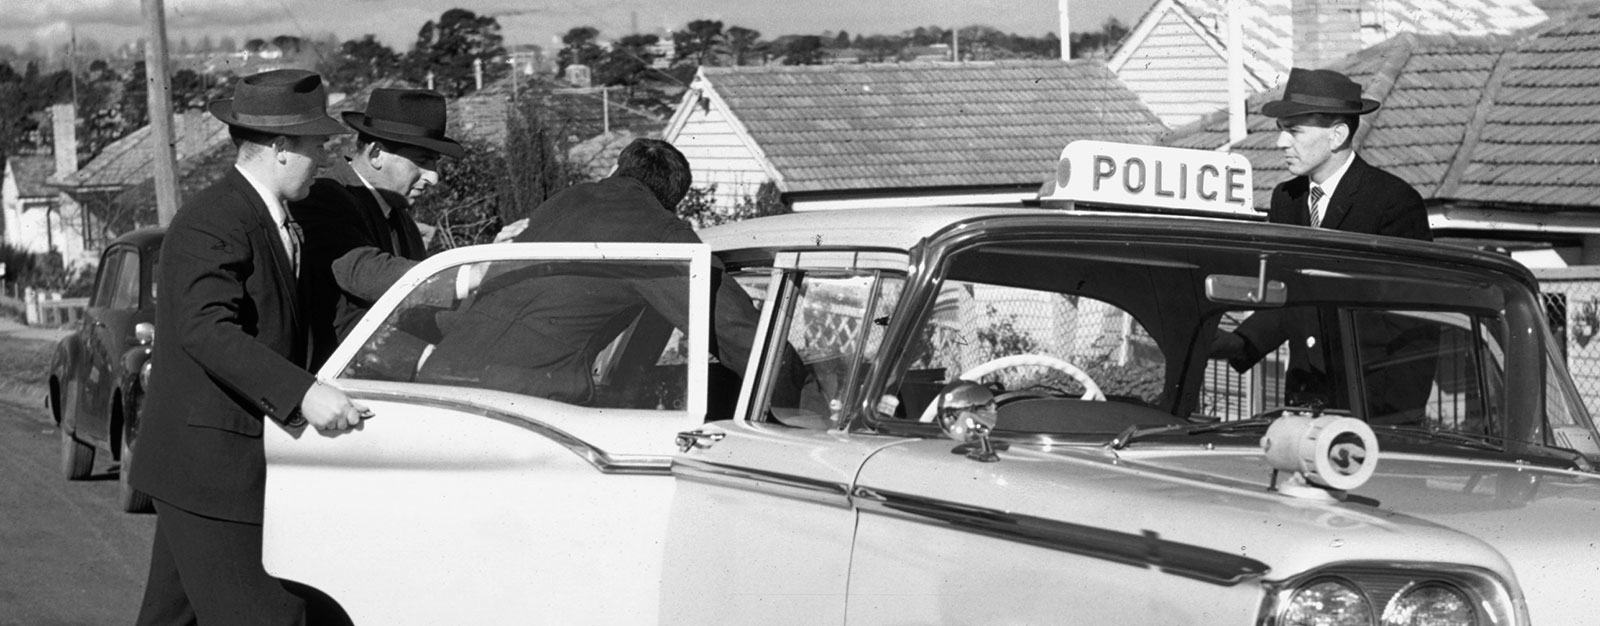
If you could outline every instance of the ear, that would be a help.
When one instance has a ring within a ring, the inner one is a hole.
[[[1331,142],[1330,148],[1335,150],[1344,145],[1351,135],[1350,127],[1346,124],[1342,123],[1335,123],[1330,129],[1329,137]]]
[[[272,147],[275,160],[280,164],[285,164],[287,161],[287,153],[291,150],[292,146],[290,145],[291,141],[288,137],[279,135],[272,140]]]
[[[385,153],[378,142],[372,142],[366,147],[368,161],[373,165],[374,169],[381,169],[381,156]]]

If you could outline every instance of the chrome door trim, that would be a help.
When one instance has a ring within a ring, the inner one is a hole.
[[[820,480],[803,476],[679,457],[673,461],[672,472],[677,478],[722,487],[745,490],[843,508],[850,507],[849,484]]]
[[[601,472],[606,474],[671,475],[672,458],[667,455],[611,455],[604,450],[549,424],[524,416],[486,407],[468,402],[418,396],[399,392],[367,390],[345,390],[352,399],[388,401],[416,406],[442,409],[465,413],[509,424],[535,433],[557,443],[585,460]]]
[[[963,531],[1140,567],[1152,567],[1168,573],[1224,586],[1230,586],[1265,575],[1270,569],[1266,563],[1227,552],[1163,539],[1154,531],[1147,530],[1137,534],[1020,514],[900,493],[857,487],[852,493],[852,499],[861,511],[926,522],[942,522]]]

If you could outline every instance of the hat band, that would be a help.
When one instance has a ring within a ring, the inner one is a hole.
[[[299,124],[318,119],[320,116],[302,113],[290,114],[258,114],[242,113],[235,111],[234,118],[237,123],[247,125],[272,127],[279,126],[287,126]]]
[[[373,118],[365,115],[365,120],[371,129],[390,133],[412,136],[419,136],[434,139],[443,139],[444,133],[442,129],[426,127],[408,123]]]
[[[1361,100],[1354,101],[1296,93],[1287,93],[1284,100],[1295,103],[1321,107],[1335,107],[1343,109],[1362,109],[1364,104]]]

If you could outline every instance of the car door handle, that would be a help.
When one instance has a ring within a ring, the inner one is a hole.
[[[725,438],[726,434],[719,430],[702,429],[679,432],[676,437],[676,443],[680,452],[688,452],[693,449],[705,449]]]

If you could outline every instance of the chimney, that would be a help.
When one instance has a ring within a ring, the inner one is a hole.
[[[1364,0],[1292,0],[1293,39],[1295,46],[1293,56],[1293,66],[1311,69],[1324,67],[1341,58],[1362,48],[1361,16]]]
[[[78,168],[77,154],[78,144],[76,134],[76,118],[75,105],[71,103],[53,104],[51,110],[55,164],[55,171],[51,178],[61,179],[76,172]]]

